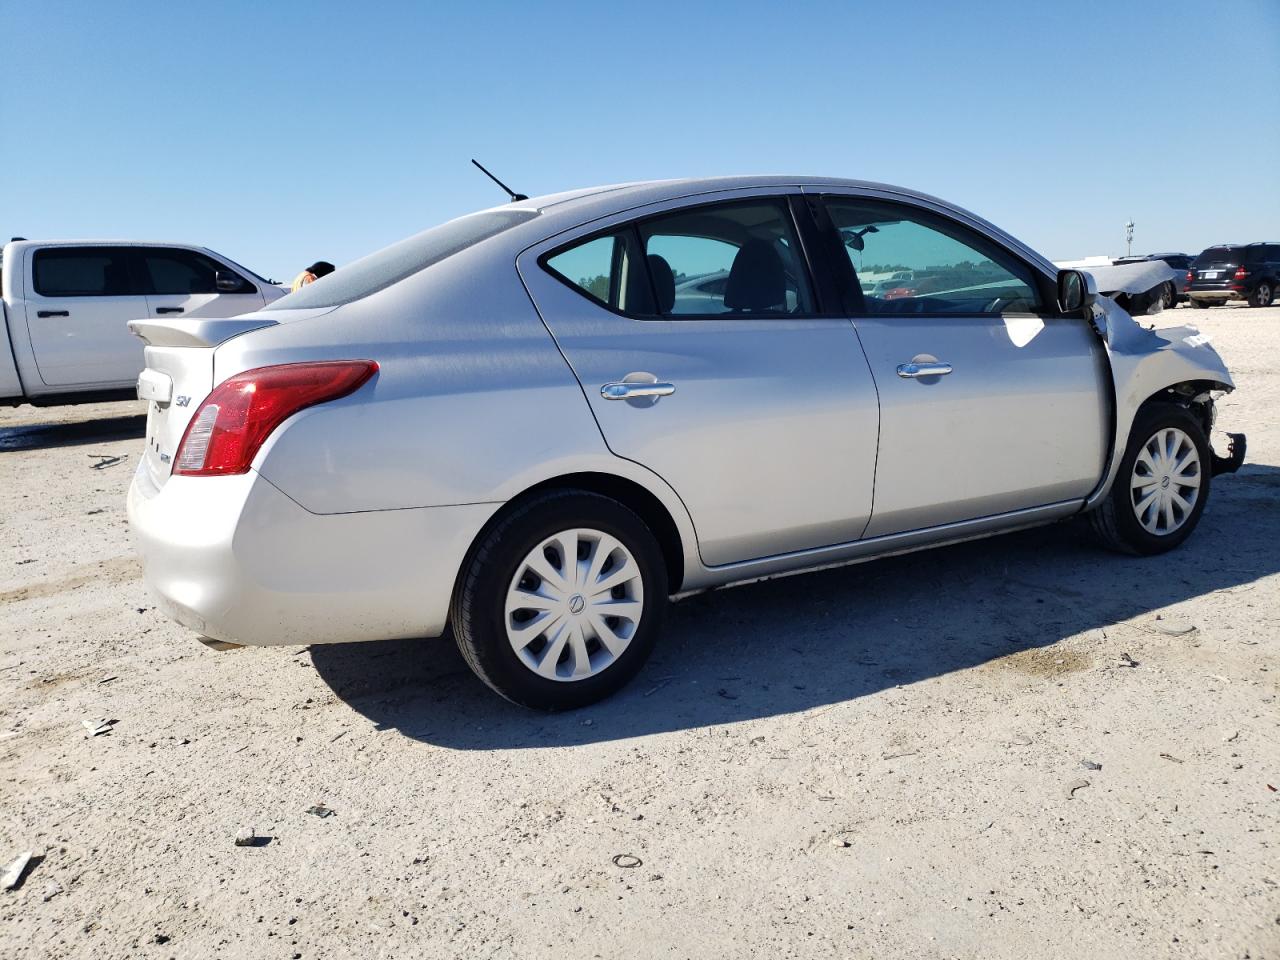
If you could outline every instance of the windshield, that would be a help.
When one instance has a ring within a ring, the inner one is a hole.
[[[268,305],[266,310],[332,307],[361,299],[400,281],[471,246],[538,215],[537,210],[502,210],[472,214],[427,230],[360,259]]]
[[[1206,249],[1195,260],[1195,265],[1230,264],[1237,264],[1241,262],[1244,249],[1237,247],[1218,246]]]

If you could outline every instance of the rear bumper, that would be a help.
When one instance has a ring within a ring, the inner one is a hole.
[[[1218,288],[1214,289],[1188,289],[1187,294],[1188,299],[1210,302],[1223,302],[1234,299],[1245,300],[1248,295],[1247,291],[1237,290],[1226,288]]]
[[[143,474],[136,474],[128,496],[128,516],[143,559],[146,583],[165,613],[194,631],[217,640],[250,645],[310,644],[439,635],[444,630],[455,577],[472,540],[498,505],[484,504],[338,514],[311,514],[254,471],[244,475],[224,477],[173,477],[158,491]]]

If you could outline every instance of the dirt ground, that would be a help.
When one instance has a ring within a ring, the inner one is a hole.
[[[37,854],[18,889],[0,893],[0,954],[6,958],[691,957],[1276,958],[1280,947],[1280,308],[1176,312],[1211,335],[1240,384],[1220,405],[1219,426],[1249,433],[1249,464],[1216,483],[1201,528],[1185,547],[1162,558],[1130,559],[1099,552],[1073,524],[692,598],[673,607],[668,634],[638,681],[610,702],[568,715],[542,716],[507,705],[471,677],[453,647],[429,641],[213,653],[156,611],[139,577],[123,509],[143,430],[140,404],[0,411],[0,866],[27,849]],[[107,733],[91,737],[82,720],[114,720]],[[259,846],[235,846],[241,828],[257,830]]]

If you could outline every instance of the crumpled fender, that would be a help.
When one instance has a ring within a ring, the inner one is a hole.
[[[1211,344],[1208,336],[1187,325],[1158,329],[1143,327],[1113,301],[1100,296],[1094,307],[1093,321],[1105,344],[1115,390],[1115,438],[1106,475],[1086,503],[1086,508],[1092,507],[1107,495],[1118,471],[1135,415],[1142,404],[1164,388],[1190,381],[1203,381],[1220,390],[1233,390],[1236,386],[1223,360]]]

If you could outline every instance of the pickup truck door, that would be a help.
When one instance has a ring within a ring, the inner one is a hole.
[[[1056,315],[1038,271],[993,238],[944,214],[905,203],[857,196],[828,196],[824,204],[852,267],[852,318],[879,390],[880,420],[874,510],[865,536],[881,536],[1086,498],[1102,476],[1109,437],[1109,378],[1102,344],[1083,319]],[[878,274],[909,270],[913,279],[878,295],[869,294]]]
[[[197,251],[183,248],[144,247],[139,249],[140,270],[143,287],[147,291],[148,317],[229,317],[261,309],[265,303],[263,295],[250,280],[230,267]]]
[[[127,328],[127,321],[146,316],[147,301],[133,282],[130,246],[53,246],[31,249],[24,267],[26,324],[40,380],[48,387],[62,388],[118,387],[132,384],[144,366],[142,344]]]

